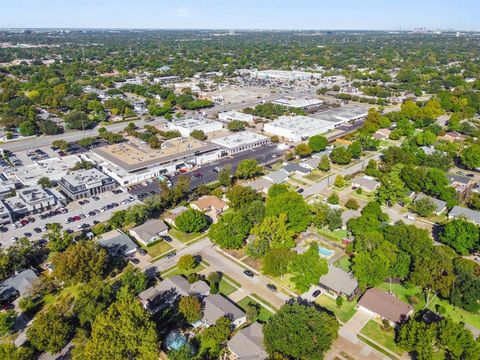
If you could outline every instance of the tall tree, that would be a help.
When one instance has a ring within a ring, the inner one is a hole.
[[[308,290],[312,284],[317,284],[321,276],[328,273],[328,268],[326,260],[320,257],[317,243],[312,243],[309,248],[305,253],[296,255],[289,264],[289,270],[292,274],[291,280],[299,291],[304,292]]]

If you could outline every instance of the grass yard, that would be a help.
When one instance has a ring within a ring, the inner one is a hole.
[[[318,181],[323,178],[331,174],[329,173],[331,172],[324,172],[320,170],[316,169],[310,173],[302,177],[308,180],[314,181]]]
[[[347,230],[339,229],[332,231],[327,228],[319,228],[317,231],[319,235],[323,236],[330,240],[338,242],[340,242],[345,238],[347,237]]]
[[[177,239],[183,243],[186,243],[191,241],[196,238],[201,236],[203,234],[201,233],[193,233],[189,234],[182,232],[177,229],[173,228],[172,227],[169,231],[169,234]]]
[[[225,296],[228,296],[238,289],[237,288],[229,282],[224,278],[222,276],[222,278],[219,284],[219,292]]]
[[[163,278],[168,278],[177,275],[182,275],[187,276],[193,273],[197,273],[205,269],[206,267],[203,263],[199,263],[195,268],[185,271],[181,270],[176,266],[173,268],[166,271],[165,273],[161,274]]]
[[[355,300],[351,302],[347,301],[345,298],[341,308],[337,307],[335,299],[334,299],[329,296],[322,294],[317,298],[315,302],[319,305],[329,310],[334,313],[338,320],[344,323],[348,321],[356,312],[356,308],[357,303]]]
[[[273,314],[273,313],[268,310],[261,305],[260,303],[250,296],[247,296],[239,301],[237,304],[240,308],[245,311],[246,308],[249,303],[254,303],[259,305],[260,307],[260,311],[256,319],[252,319],[252,321],[256,321],[259,320],[260,322],[264,322],[268,321]],[[263,298],[261,301],[263,302]]]
[[[142,246],[143,250],[144,248],[152,258],[155,258],[173,249],[173,247],[165,241],[161,240],[149,246]]]
[[[305,185],[304,186],[308,185],[307,183],[297,178],[293,177],[291,177],[290,180],[291,181],[295,183],[297,183],[301,185]]]
[[[360,194],[359,195],[356,191],[356,189],[348,194],[348,197],[354,198],[369,202],[369,201],[374,200],[374,192],[368,192],[364,191]]]
[[[394,339],[395,335],[393,327],[386,331],[381,328],[381,324],[371,319],[362,329],[360,333],[364,335],[383,346],[389,350],[399,355],[402,355],[404,351],[396,345]]]
[[[276,171],[282,169],[284,166],[282,161],[278,162],[276,162],[269,166],[272,168],[272,170]]]
[[[357,334],[357,338],[361,340],[364,343],[368,345],[372,348],[376,350],[382,354],[387,358],[394,360],[398,359],[398,356],[393,356],[395,355],[391,354],[379,346],[378,346],[374,343],[364,336],[360,334]]]
[[[292,275],[287,274],[286,275],[279,277],[273,277],[273,280],[284,287],[297,294],[300,295],[296,289],[294,283],[290,280],[290,276]]]
[[[351,270],[351,258],[348,256],[344,256],[337,261],[336,261],[334,265],[339,268],[347,272],[350,272]]]

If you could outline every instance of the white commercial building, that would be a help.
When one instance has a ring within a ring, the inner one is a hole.
[[[270,134],[280,136],[294,142],[299,142],[315,135],[324,133],[334,128],[336,123],[328,121],[305,116],[283,116],[274,121],[264,125],[264,131]]]
[[[270,141],[268,137],[253,132],[247,131],[242,131],[234,134],[212,140],[211,142],[215,144],[219,145],[225,149],[228,154],[231,154],[247,150],[268,144]]]
[[[307,110],[312,108],[316,108],[320,106],[320,105],[324,102],[318,99],[309,98],[311,99],[295,98],[283,98],[272,101],[273,104],[282,106],[288,108]]]
[[[205,133],[207,133],[222,130],[222,123],[217,121],[205,118],[188,118],[188,119],[176,121],[168,123],[168,127],[172,130],[178,130],[184,138],[190,136],[191,132],[195,130],[201,130]]]
[[[235,111],[226,111],[228,112],[223,112],[218,114],[219,119],[228,122],[236,120],[237,121],[249,122],[249,123],[253,122],[254,118],[254,116],[250,114],[246,114],[241,112]]]
[[[319,73],[306,72],[302,71],[294,71],[272,70],[264,70],[262,71],[254,70],[249,73],[253,77],[261,79],[269,79],[287,81],[299,80],[320,79],[323,75]]]

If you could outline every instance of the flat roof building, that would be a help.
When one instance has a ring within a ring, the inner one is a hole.
[[[71,199],[74,200],[91,196],[114,189],[117,185],[113,179],[109,176],[94,168],[87,170],[82,170],[74,171],[62,177],[59,182],[60,189]]]
[[[311,99],[303,98],[280,98],[282,99],[273,100],[272,103],[273,104],[285,107],[287,108],[296,109],[309,110],[307,109],[317,108],[323,104],[322,100],[310,98]]]
[[[306,116],[282,116],[277,119],[264,125],[264,131],[270,134],[280,136],[294,142],[299,142],[312,136],[324,133],[334,128],[335,127],[335,123],[328,121]]]
[[[323,75],[321,73],[317,73],[300,71],[292,70],[294,71],[276,70],[264,70],[260,71],[254,70],[250,72],[251,77],[262,79],[268,79],[285,81],[300,80],[320,79]]]
[[[263,135],[248,131],[241,131],[230,135],[218,138],[211,140],[211,142],[220,146],[225,149],[228,154],[232,154],[265,145],[270,142],[269,138]]]
[[[192,131],[196,130],[200,130],[206,133],[218,131],[222,130],[223,126],[221,122],[206,118],[190,118],[171,122],[168,123],[168,127],[172,130],[176,130],[180,132],[183,137],[189,137]]]
[[[254,118],[254,116],[253,115],[240,112],[236,111],[228,111],[226,112],[222,112],[218,114],[219,119],[228,122],[236,120],[238,121],[249,122],[249,123],[253,122]]]

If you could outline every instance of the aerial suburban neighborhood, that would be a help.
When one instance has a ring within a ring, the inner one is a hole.
[[[31,360],[190,359],[255,360],[480,359],[480,32],[417,28],[398,30],[151,30],[146,24],[134,29],[16,26],[0,30],[0,359]],[[182,21],[196,16],[182,7],[173,16]],[[478,2],[470,5],[479,15]]]

